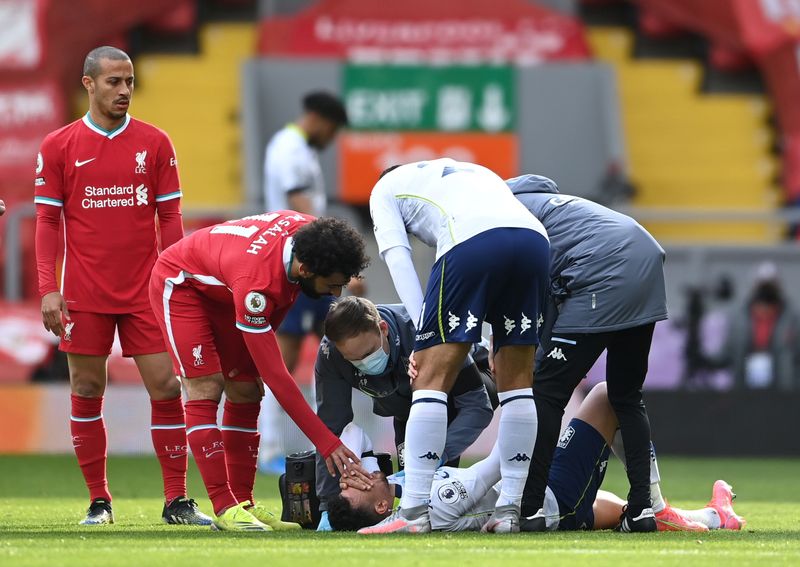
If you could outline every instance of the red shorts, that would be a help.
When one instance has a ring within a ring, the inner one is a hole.
[[[59,345],[60,350],[68,353],[98,356],[108,356],[111,352],[115,330],[117,330],[122,348],[123,356],[130,357],[164,352],[166,347],[155,316],[151,309],[127,314],[109,314],[75,311],[70,311],[70,321],[64,320],[65,330]]]
[[[165,284],[163,279],[154,277],[150,284],[150,297],[152,306],[171,355],[176,374],[190,379],[222,372],[226,380],[249,382],[259,379],[259,374],[240,332],[235,326],[236,318],[233,304],[210,301],[190,286]]]

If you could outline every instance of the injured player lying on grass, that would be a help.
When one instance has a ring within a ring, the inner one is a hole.
[[[611,492],[599,490],[603,480],[610,451],[614,449],[624,464],[624,453],[613,438],[618,437],[616,417],[608,401],[605,384],[601,383],[591,391],[559,439],[549,477],[544,509],[537,514],[548,530],[592,530],[611,529],[618,526],[626,502]],[[436,471],[431,491],[430,516],[433,531],[478,531],[489,520],[499,493],[500,463],[496,447],[490,456],[468,468],[441,467]],[[369,458],[363,458],[363,465],[373,470],[374,486],[367,491],[355,486],[358,482],[342,483],[342,494],[330,500],[328,510],[330,523],[335,531],[352,531],[373,525],[389,515],[395,498],[402,491],[403,475],[399,473],[387,478]],[[741,529],[746,522],[733,511],[731,486],[721,479],[714,483],[711,500],[706,507],[696,510],[683,510],[669,506],[660,493],[660,478],[654,452],[652,450],[651,475],[651,497],[659,531],[707,531],[711,529]],[[368,454],[372,449],[370,440],[359,427],[350,423],[342,434],[342,441],[356,454]]]

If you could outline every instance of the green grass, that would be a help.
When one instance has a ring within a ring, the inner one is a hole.
[[[91,528],[77,526],[88,502],[81,475],[72,457],[50,456],[20,457],[1,456],[0,465],[0,566],[154,566],[209,565],[273,567],[279,565],[315,565],[361,567],[365,565],[446,565],[452,567],[475,565],[534,565],[543,560],[545,565],[722,565],[800,565],[800,460],[662,459],[663,491],[672,503],[685,507],[701,507],[709,498],[711,485],[717,477],[729,480],[738,494],[736,510],[749,521],[743,532],[713,532],[700,536],[685,533],[621,534],[610,532],[583,532],[497,536],[466,534],[367,538],[350,534],[237,534],[213,532],[202,528],[161,525],[160,475],[154,458],[112,457],[108,465],[117,525]],[[257,481],[257,497],[276,510],[280,508],[275,477],[260,476]],[[616,462],[611,464],[604,488],[624,495],[626,482]],[[194,465],[190,471],[190,495],[196,498],[205,512],[211,511]]]

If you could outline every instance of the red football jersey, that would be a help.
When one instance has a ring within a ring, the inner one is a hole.
[[[198,230],[169,248],[159,257],[153,276],[169,281],[174,285],[188,285],[194,287],[212,301],[234,302],[237,328],[248,333],[264,333],[278,327],[300,291],[299,283],[289,280],[288,272],[291,264],[293,251],[291,237],[301,227],[314,220],[313,216],[300,214],[293,211],[280,211],[246,217]]]
[[[155,220],[158,205],[182,197],[174,149],[166,133],[151,125],[128,116],[119,128],[109,132],[94,124],[87,113],[84,117],[48,135],[43,141],[37,162],[34,200],[36,204],[62,208],[66,247],[62,274],[61,290],[69,309],[107,313],[127,313],[149,308],[147,287],[151,270],[158,254]],[[37,256],[41,294],[55,291],[55,268],[54,261],[39,253],[37,233]],[[180,228],[175,238],[180,238]]]
[[[234,303],[237,328],[241,331],[248,350],[263,380],[289,415],[326,458],[340,443],[309,407],[286,368],[273,331],[278,327],[300,291],[300,284],[289,279],[290,268],[293,260],[292,236],[303,226],[314,220],[313,216],[287,211],[279,211],[242,218],[202,229],[181,240],[162,253],[153,269],[152,278],[155,288],[163,291],[166,301],[178,287],[191,286],[209,301]]]

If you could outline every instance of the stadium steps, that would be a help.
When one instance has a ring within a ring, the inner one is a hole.
[[[247,23],[208,23],[199,32],[199,54],[175,55],[146,54],[138,58],[136,64],[137,91],[133,103],[133,116],[157,125],[169,134],[176,148],[185,204],[200,207],[238,205],[242,201],[241,178],[242,165],[239,118],[240,69],[242,61],[255,53],[256,25]]]
[[[767,125],[768,105],[762,96],[704,94],[701,90],[703,71],[700,64],[690,59],[633,59],[634,34],[624,27],[592,27],[588,35],[596,58],[614,66],[617,78],[630,175],[637,188],[632,204],[642,207],[692,212],[723,210],[769,212],[776,210],[779,193],[775,181],[778,165],[770,151],[774,135]],[[657,221],[644,223],[656,238],[673,241],[746,242],[754,243],[775,242],[783,237],[785,227],[777,223],[740,220],[731,222]]]

